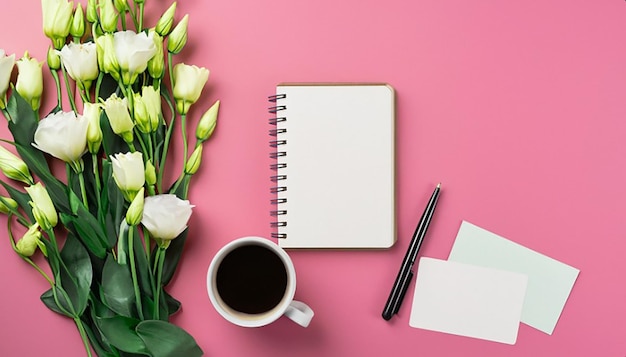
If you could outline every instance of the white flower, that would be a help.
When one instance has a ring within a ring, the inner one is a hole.
[[[145,172],[143,158],[142,154],[139,152],[134,152],[132,153],[119,153],[111,157],[113,172],[113,177],[117,185],[123,193],[127,194],[129,201],[132,201],[136,193],[144,186],[145,180]]]
[[[60,111],[49,115],[40,121],[34,135],[34,141],[33,146],[67,163],[76,163],[86,151],[86,136],[88,124],[88,120],[81,115],[77,115],[73,112],[66,112]]]
[[[0,102],[4,102],[4,97],[8,89],[11,75],[15,62],[15,54],[9,55],[11,56],[6,56],[4,49],[0,49]]]
[[[174,66],[174,84],[173,95],[176,101],[178,111],[182,114],[186,114],[190,106],[196,102],[200,96],[201,92],[209,77],[209,70],[205,68],[192,65],[187,65],[183,63],[180,63]]]
[[[80,83],[84,83],[87,89],[89,84],[98,77],[98,70],[96,44],[92,42],[88,42],[80,44],[74,43],[73,42],[64,46],[59,53],[61,57],[63,65],[71,78]]]
[[[19,72],[17,80],[16,89],[19,94],[32,106],[33,110],[37,110],[40,104],[40,100],[43,90],[43,86],[42,63],[38,62],[36,59],[32,58],[26,53],[23,58],[17,61],[18,72]]]
[[[114,33],[114,43],[115,53],[122,75],[122,80],[125,85],[133,84],[139,74],[146,70],[148,62],[157,52],[155,44],[151,34],[142,33],[136,33],[132,31],[119,31]]]
[[[182,200],[172,194],[159,194],[161,195],[149,196],[145,198],[142,223],[152,236],[159,239],[167,240],[171,240],[175,238],[187,228],[187,223],[192,213],[192,209],[194,206],[190,204],[188,200]]]

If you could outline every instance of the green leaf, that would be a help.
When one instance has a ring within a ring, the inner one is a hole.
[[[61,284],[68,294],[77,315],[81,316],[87,306],[92,279],[92,267],[90,259],[86,249],[73,234],[69,233],[60,254],[62,260],[65,264],[61,270]]]
[[[167,303],[168,309],[168,315],[171,316],[179,311],[180,311],[181,305],[180,301],[177,300],[172,296],[164,290],[163,291]]]
[[[17,91],[14,91],[7,104],[7,110],[11,118],[9,124],[9,128],[13,135],[15,141],[23,144],[33,142],[34,133],[38,125],[39,120],[38,115],[26,101],[21,97]]]
[[[110,309],[119,314],[128,317],[132,317],[135,310],[135,306],[134,287],[128,265],[119,265],[112,255],[108,256],[103,269],[101,290],[103,303],[107,305]]]
[[[73,229],[76,233],[76,234],[91,253],[97,257],[102,259],[106,256],[107,248],[105,244],[101,240],[97,233],[93,230],[93,226],[89,224],[90,222],[83,217],[62,213],[59,215],[62,222],[68,229]]]
[[[71,318],[73,317],[69,311],[71,310],[70,303],[65,299],[65,295],[60,291],[63,290],[55,286],[43,293],[40,297],[41,300],[47,308],[57,313]],[[55,294],[56,292],[58,303],[55,299]]]
[[[165,321],[155,320],[147,320],[139,323],[135,329],[138,335],[144,342],[152,357],[177,357],[182,356],[189,357],[202,356],[203,352],[191,335],[179,327]]]
[[[96,318],[96,324],[106,340],[114,347],[122,351],[150,356],[151,355],[147,349],[143,339],[139,337],[135,329],[139,325],[139,320],[134,319],[122,316],[114,316],[116,317],[104,318]]]

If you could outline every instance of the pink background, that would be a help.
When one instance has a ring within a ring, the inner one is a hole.
[[[191,198],[196,206],[184,259],[169,291],[183,303],[183,310],[173,321],[191,332],[208,356],[626,356],[626,102],[626,2],[619,0],[472,1],[462,0],[363,0],[270,1],[180,0],[177,19],[190,12],[190,41],[181,60],[210,68],[212,73],[202,98],[204,109],[217,98],[222,100],[219,127],[205,149],[204,162],[192,187]],[[270,235],[266,97],[280,81],[386,81],[397,90],[397,244],[388,251],[290,251],[299,276],[296,297],[311,304],[317,315],[306,330],[283,318],[267,328],[245,329],[228,324],[211,306],[205,290],[205,274],[211,258],[221,246],[241,235]],[[387,323],[379,316],[419,215],[435,184],[442,181],[442,195],[421,255],[446,259],[462,218],[582,270],[552,337],[521,324],[517,344],[513,346],[410,328],[408,322],[413,283],[399,315]],[[0,356],[83,356],[82,344],[72,322],[48,311],[38,299],[47,283],[12,252],[5,232],[0,245]],[[0,47],[19,56],[26,50],[43,60],[48,43],[42,32],[39,0],[6,1],[0,13]],[[153,22],[170,3],[163,0],[148,0],[148,22]],[[191,114],[192,128],[200,113],[200,108]]]

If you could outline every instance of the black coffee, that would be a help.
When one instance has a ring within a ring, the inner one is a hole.
[[[260,245],[247,245],[235,249],[226,255],[218,268],[216,276],[216,284],[217,290],[224,303],[234,310],[245,313],[252,314],[262,313],[270,310],[279,304],[283,297],[287,286],[287,271],[281,259],[272,251]]]

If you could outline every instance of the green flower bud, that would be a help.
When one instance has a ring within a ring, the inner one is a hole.
[[[46,189],[41,183],[38,183],[25,188],[32,201],[29,202],[32,208],[35,219],[41,228],[46,231],[56,226],[58,222],[58,215],[50,197]]]
[[[89,0],[87,1],[86,14],[86,18],[88,22],[92,23],[96,23],[98,20],[98,18],[96,0]]]
[[[99,151],[103,138],[103,134],[100,125],[101,108],[100,104],[86,103],[85,102],[83,112],[83,117],[87,118],[88,122],[87,133],[87,145],[90,153],[95,155]]]
[[[123,14],[128,11],[128,5],[126,1],[127,0],[113,0],[114,5],[117,10],[120,14]]]
[[[61,60],[58,51],[56,50],[52,47],[50,47],[47,54],[47,61],[48,67],[52,70],[59,70],[61,66]]]
[[[108,0],[101,0],[99,5],[101,10],[100,12],[101,26],[103,30],[108,33],[112,33],[117,30],[118,16],[119,16],[112,1]]]
[[[52,40],[53,44],[56,49],[61,49],[65,43],[66,39],[69,34],[72,20],[73,3],[66,0],[42,0],[43,33]]]
[[[6,214],[16,210],[18,206],[18,204],[16,201],[9,197],[0,196],[0,212]]]
[[[78,3],[76,8],[70,28],[70,34],[75,38],[81,38],[85,33],[85,27],[86,27],[82,4]]]
[[[15,249],[18,254],[24,257],[28,257],[32,256],[35,252],[40,240],[42,235],[39,230],[39,226],[36,222],[35,224],[31,225],[27,231],[17,243]]]
[[[168,35],[172,28],[174,20],[174,15],[176,8],[177,4],[175,1],[164,13],[158,21],[156,25],[155,30],[159,35],[164,37]]]
[[[188,15],[187,13],[172,31],[169,36],[168,43],[168,51],[173,54],[177,54],[181,52],[187,41],[188,21]]]
[[[164,45],[163,38],[159,34],[155,32],[152,37],[157,51],[153,57],[148,61],[148,71],[151,77],[155,79],[162,79],[164,75],[165,71],[164,50]]]
[[[28,184],[33,184],[33,179],[25,162],[17,156],[6,149],[2,146],[0,146],[0,169],[4,174],[8,178]]]
[[[157,181],[156,170],[154,166],[149,159],[148,161],[147,159],[145,166],[145,180],[146,184],[150,185],[154,185]]]
[[[202,145],[198,145],[195,149],[194,151],[187,162],[184,169],[185,174],[190,175],[191,175],[195,174],[198,170],[201,163],[203,146]]]
[[[43,92],[43,83],[42,64],[35,59],[29,56],[28,52],[26,52],[23,58],[17,61],[18,73],[16,88],[17,92],[28,102],[35,111],[39,110],[41,96]]]
[[[220,102],[218,99],[203,115],[199,121],[196,131],[196,138],[201,142],[206,141],[212,134],[215,129],[216,125]]]
[[[99,67],[101,71],[112,75],[116,80],[119,79],[119,74],[120,68],[115,52],[114,42],[114,38],[112,34],[106,33],[96,39],[96,46],[97,56]]]
[[[141,221],[143,216],[144,198],[144,188],[142,187],[137,193],[130,205],[126,214],[126,221],[130,226],[134,226],[138,225]]]

